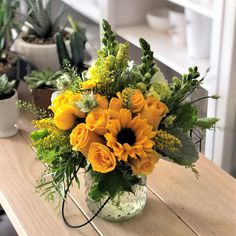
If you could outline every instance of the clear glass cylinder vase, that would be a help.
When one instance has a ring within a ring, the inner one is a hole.
[[[136,184],[132,186],[133,193],[125,191],[116,196],[114,200],[109,200],[99,213],[98,216],[106,220],[115,222],[118,221],[122,221],[127,220],[135,216],[140,213],[143,209],[146,203],[147,193],[146,181],[146,177],[144,175],[141,179],[140,183]],[[107,200],[108,196],[104,196],[101,200],[97,201],[93,200],[88,194],[90,190],[94,183],[90,171],[85,174],[85,182],[86,200],[88,208],[95,214],[96,214],[106,200]]]

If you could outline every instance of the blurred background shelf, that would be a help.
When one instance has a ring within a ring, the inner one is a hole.
[[[180,46],[173,43],[169,35],[164,33],[160,33],[151,29],[148,25],[145,24],[141,25],[135,25],[117,28],[116,33],[123,38],[138,47],[139,47],[139,38],[144,37],[146,41],[150,43],[151,47],[154,52],[154,57],[161,62],[172,69],[180,74],[183,74],[187,72],[189,67],[194,66],[198,66],[201,75],[204,75],[206,71],[210,66],[210,62],[209,59],[190,59],[187,54],[187,50],[186,46],[182,45]],[[210,90],[210,84],[206,82],[203,86],[206,90]]]
[[[62,1],[75,10],[92,20],[97,23],[101,22],[100,21],[101,16],[100,11],[98,6],[97,1],[91,0],[62,0]]]
[[[215,17],[214,16],[214,0],[168,0],[168,1],[176,4],[185,8],[191,9],[192,10],[196,12],[211,18]]]

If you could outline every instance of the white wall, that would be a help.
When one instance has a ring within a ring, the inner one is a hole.
[[[221,117],[221,118],[217,126],[215,134],[214,159],[217,164],[230,173],[236,175],[236,153],[235,155],[236,149],[236,40],[236,1],[225,1],[224,17],[222,37],[221,50],[221,57],[219,78],[218,89],[218,93],[221,97],[217,102],[217,107],[216,116]]]

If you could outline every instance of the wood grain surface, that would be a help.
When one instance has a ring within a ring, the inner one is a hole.
[[[32,116],[22,113],[18,125],[20,130],[18,135],[14,137],[6,139],[0,139],[0,202],[7,213],[12,223],[19,235],[35,236],[40,235],[44,236],[57,235],[115,235],[181,235],[223,235],[227,236],[236,235],[236,180],[220,169],[200,154],[200,160],[196,163],[200,176],[197,180],[191,170],[186,170],[182,167],[166,161],[160,160],[155,170],[148,178],[148,197],[147,204],[142,213],[129,221],[118,223],[113,223],[102,220],[98,217],[90,224],[80,229],[70,229],[63,222],[60,215],[54,205],[45,202],[39,194],[35,192],[35,183],[41,172],[45,167],[40,161],[36,160],[35,152],[28,145],[30,141],[28,137],[29,132],[33,129],[31,123]],[[83,173],[80,174],[81,184],[81,189],[72,188],[66,207],[67,216],[70,221],[76,224],[85,222],[87,218],[92,216],[86,205],[85,198]]]

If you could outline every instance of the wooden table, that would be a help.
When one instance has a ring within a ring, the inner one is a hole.
[[[196,165],[200,175],[199,180],[195,178],[193,173],[189,170],[186,170],[182,167],[163,160],[160,160],[154,172],[148,178],[148,195],[147,204],[142,213],[129,221],[118,223],[107,222],[97,217],[92,223],[80,229],[69,229],[63,222],[59,214],[59,209],[55,209],[52,205],[44,201],[35,190],[35,183],[37,178],[40,174],[44,167],[41,162],[36,160],[34,151],[29,146],[29,141],[28,134],[32,129],[30,122],[30,117],[23,113],[18,123],[19,133],[14,137],[6,139],[0,139],[0,202],[8,215],[12,223],[19,235],[35,236],[68,235],[87,235],[91,236],[96,235],[114,236],[133,235],[164,235],[173,236],[178,235],[182,236],[187,235],[210,235],[231,236],[236,235],[236,180],[216,166],[200,154],[200,158]],[[70,199],[67,205],[67,216],[71,222],[78,223],[83,223],[91,214],[86,206],[84,199],[83,174],[81,174],[81,190],[75,188],[72,190]]]

